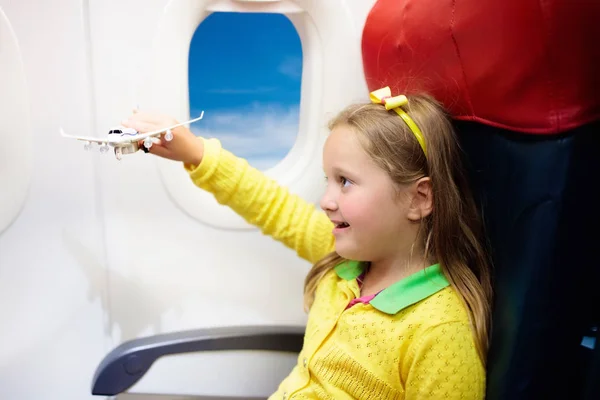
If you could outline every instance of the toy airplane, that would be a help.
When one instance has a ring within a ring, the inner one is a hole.
[[[61,126],[60,131],[63,137],[76,139],[85,142],[84,147],[85,151],[91,149],[93,143],[100,145],[100,153],[108,152],[109,146],[113,147],[117,160],[121,160],[123,154],[129,154],[134,153],[139,150],[138,142],[143,140],[143,146],[148,150],[156,139],[164,134],[165,141],[170,141],[174,138],[171,130],[176,127],[195,122],[203,118],[204,111],[202,111],[199,117],[174,125],[150,132],[142,133],[137,132],[135,129],[122,126],[116,126],[109,130],[107,138],[101,139],[90,137],[75,136],[67,135]]]

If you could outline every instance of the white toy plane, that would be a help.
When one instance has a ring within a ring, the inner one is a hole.
[[[165,140],[169,141],[173,139],[172,129],[176,127],[195,122],[203,118],[204,111],[202,111],[199,117],[174,125],[150,132],[140,133],[134,129],[125,127],[120,125],[112,128],[109,130],[107,138],[101,139],[90,137],[75,136],[67,135],[61,126],[60,131],[63,137],[76,139],[85,142],[84,149],[88,150],[92,147],[92,143],[100,145],[100,153],[108,152],[109,146],[113,147],[117,160],[121,160],[123,154],[129,154],[134,153],[139,150],[138,141],[144,140],[143,144],[146,149],[150,149],[154,141],[158,137],[164,135]]]

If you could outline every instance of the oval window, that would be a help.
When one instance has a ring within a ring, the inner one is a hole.
[[[191,129],[197,135],[220,140],[224,148],[245,159],[253,166],[262,170],[270,169],[286,157],[296,140],[298,132],[302,73],[302,50],[300,37],[291,21],[284,14],[256,13],[214,12],[201,22],[195,31],[190,44],[188,72],[190,115],[195,115],[204,110],[205,116],[201,124],[192,124]]]

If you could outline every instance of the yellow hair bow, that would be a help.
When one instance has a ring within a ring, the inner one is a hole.
[[[426,157],[427,157],[426,145],[422,133],[411,117],[401,108],[407,104],[408,104],[408,100],[405,95],[401,95],[393,97],[391,95],[391,91],[389,87],[385,87],[370,93],[370,98],[373,103],[379,104],[383,104],[387,110],[394,110],[405,122],[413,133],[420,145]]]

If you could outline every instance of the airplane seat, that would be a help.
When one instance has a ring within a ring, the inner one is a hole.
[[[557,398],[584,399],[600,398],[599,374],[600,350],[582,346],[584,338],[596,341],[600,310],[600,269],[596,264],[597,236],[595,229],[600,222],[600,191],[593,178],[600,169],[600,159],[598,155],[600,121],[557,135],[526,135],[472,122],[456,121],[455,125],[465,156],[469,177],[484,218],[494,269],[494,290],[493,325],[488,367],[487,400],[552,399]]]

